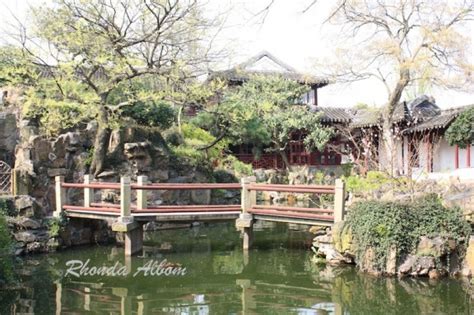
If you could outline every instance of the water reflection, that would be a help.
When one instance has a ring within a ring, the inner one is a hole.
[[[356,273],[352,268],[335,268],[313,264],[310,251],[295,246],[303,247],[308,236],[304,233],[279,225],[270,232],[264,228],[256,236],[256,247],[247,258],[242,253],[238,236],[231,225],[213,227],[202,227],[193,230],[161,231],[147,236],[148,245],[146,254],[142,257],[125,260],[121,249],[106,247],[88,248],[28,259],[17,268],[20,281],[8,290],[0,291],[0,314],[34,313],[39,314],[270,314],[471,314],[471,299],[467,289],[461,282],[448,280],[436,282],[418,280],[378,279]],[[66,262],[73,259],[90,260],[90,266],[113,266],[117,261],[131,270],[136,270],[151,260],[159,261],[166,259],[172,264],[180,264],[188,268],[185,276],[169,277],[143,276],[112,277],[102,276],[64,277]]]

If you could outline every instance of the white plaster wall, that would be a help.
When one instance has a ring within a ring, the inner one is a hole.
[[[402,174],[406,166],[406,156],[407,152],[405,147],[405,157],[402,156],[402,147],[407,145],[404,144],[404,140],[396,140],[394,149],[392,150],[395,154],[395,158],[393,162],[396,169]],[[379,170],[388,170],[391,162],[389,161],[383,141],[380,141],[379,146]]]
[[[472,144],[471,147],[471,162],[470,164],[473,169],[474,167],[474,147]]]
[[[436,147],[435,157],[433,171],[436,172],[441,172],[450,171],[455,169],[455,146],[450,146],[444,138],[442,138],[439,143]],[[461,163],[459,167],[463,167]]]

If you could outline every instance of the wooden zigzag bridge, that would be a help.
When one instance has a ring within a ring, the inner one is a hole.
[[[72,218],[95,219],[113,221],[112,230],[125,233],[125,255],[130,256],[141,252],[143,245],[143,224],[151,221],[164,222],[203,222],[229,220],[235,220],[237,229],[243,233],[243,249],[248,251],[252,242],[252,228],[254,220],[261,220],[303,224],[329,226],[344,219],[345,207],[345,186],[343,180],[337,179],[335,185],[305,185],[257,184],[255,177],[242,178],[241,183],[149,183],[147,176],[137,176],[137,183],[132,183],[130,177],[122,177],[120,183],[102,182],[94,181],[92,175],[84,175],[84,183],[66,183],[63,176],[56,177],[55,187],[56,197],[56,210],[53,215],[57,217],[63,215]],[[168,205],[150,206],[149,191],[184,190],[213,190],[211,189],[230,190],[241,190],[241,204],[209,205]],[[286,192],[300,194],[334,195],[334,207],[330,209],[257,204],[257,192]],[[102,203],[94,202],[94,191],[103,189],[120,191],[120,204]],[[82,189],[84,198],[83,205],[72,205],[67,202],[67,189]]]

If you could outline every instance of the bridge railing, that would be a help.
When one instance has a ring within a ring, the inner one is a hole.
[[[84,183],[65,183],[62,176],[56,177],[56,207],[55,216],[59,216],[63,210],[71,212],[78,212],[122,217],[139,216],[147,216],[161,214],[178,214],[202,212],[208,213],[231,212],[241,212],[245,214],[302,219],[311,221],[338,222],[344,219],[345,186],[343,181],[338,179],[334,185],[293,185],[271,184],[257,184],[254,177],[249,177],[242,179],[241,183],[150,183],[146,176],[137,176],[137,183],[132,183],[130,177],[122,177],[120,183],[100,182],[95,182],[91,175],[84,175]],[[196,205],[166,205],[152,206],[149,202],[149,191],[164,190],[213,190],[211,189],[242,190],[241,204],[210,205],[206,204]],[[300,207],[277,205],[257,205],[257,192],[275,192],[285,192],[324,195],[322,194],[334,195],[334,206],[330,208]],[[120,190],[120,204],[94,202],[94,195],[97,189]],[[84,201],[82,206],[68,204],[66,189],[83,189]],[[132,192],[136,193],[136,202],[132,204]]]
[[[293,185],[271,184],[257,184],[254,178],[249,178],[242,181],[243,190],[242,195],[242,211],[249,214],[302,219],[332,222],[338,222],[344,220],[345,186],[343,180],[337,179],[335,185]],[[297,207],[292,206],[274,205],[258,205],[256,195],[257,191],[266,192],[274,192],[272,191],[284,192],[322,195],[323,194],[334,195],[334,204],[333,208]]]
[[[223,211],[241,211],[241,204],[209,205],[170,205],[150,206],[148,192],[156,190],[195,190],[230,189],[241,190],[241,183],[149,183],[147,176],[137,176],[137,183],[132,183],[130,177],[121,177],[121,183],[99,182],[94,182],[91,175],[84,175],[84,183],[64,183],[64,177],[60,176],[56,176],[56,207],[55,216],[59,216],[63,210],[74,212],[96,213],[122,217],[147,215],[163,213],[208,212],[212,213]],[[97,189],[120,190],[120,204],[94,202],[94,194]],[[84,189],[84,202],[83,206],[72,205],[68,204],[67,195],[67,189]],[[136,191],[136,203],[132,205],[132,192]]]

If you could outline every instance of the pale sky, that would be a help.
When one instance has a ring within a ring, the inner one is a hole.
[[[323,26],[322,23],[332,5],[332,1],[319,1],[317,6],[303,14],[302,11],[312,0],[275,0],[263,24],[260,19],[252,18],[255,13],[263,9],[272,0],[206,0],[207,4],[210,8],[210,12],[214,14],[213,10],[220,13],[222,17],[226,17],[225,28],[219,33],[217,44],[229,48],[232,52],[230,60],[223,60],[223,67],[229,67],[241,62],[263,50],[267,50],[281,60],[303,72],[316,74],[313,66],[316,60],[330,56],[335,33],[330,32],[330,26]],[[332,84],[319,90],[319,105],[327,106],[349,107],[359,103],[366,103],[370,105],[383,105],[387,97],[383,87],[379,82],[367,80],[349,84]],[[46,0],[0,0],[0,28],[5,29],[6,24],[11,20],[9,9],[23,20],[28,4],[41,4]],[[435,97],[438,105],[443,108],[474,104],[474,93],[460,93],[444,90],[433,90],[429,93]],[[474,52],[470,52],[473,61]]]

